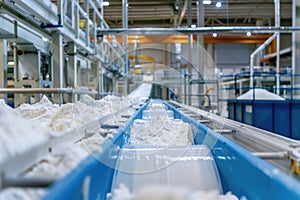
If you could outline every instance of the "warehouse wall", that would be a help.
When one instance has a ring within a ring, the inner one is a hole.
[[[215,60],[218,67],[224,68],[241,67],[248,66],[249,64],[249,57],[250,53],[249,49],[248,44],[216,44],[215,47]]]

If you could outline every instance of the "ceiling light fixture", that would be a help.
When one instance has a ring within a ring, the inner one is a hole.
[[[12,66],[14,65],[14,61],[9,61],[7,64],[7,65]]]
[[[212,35],[213,37],[217,37],[217,33],[213,33]]]
[[[210,0],[204,0],[202,1],[204,5],[209,5],[213,2]]]
[[[246,34],[247,36],[251,36],[252,35],[251,32],[247,32]]]
[[[110,6],[109,1],[103,1],[102,4],[102,6],[109,6],[109,4]]]
[[[193,24],[192,23],[191,28],[196,28],[196,26],[197,25]]]
[[[219,8],[223,5],[222,4],[221,2],[217,2],[216,5],[217,8]]]

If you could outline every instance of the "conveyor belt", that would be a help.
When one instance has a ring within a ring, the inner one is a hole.
[[[253,155],[243,148],[193,119],[185,115],[179,110],[162,101],[161,101],[168,109],[173,111],[175,120],[182,119],[183,122],[191,125],[194,136],[194,143],[197,145],[206,145],[211,150],[211,154],[216,164],[221,181],[222,187],[224,193],[230,191],[239,198],[254,199],[291,199],[298,200],[300,196],[300,182],[294,179],[284,172]],[[163,155],[157,152],[158,158],[152,157],[148,163],[142,156],[142,152],[147,146],[141,147],[137,147],[136,143],[134,147],[128,146],[129,139],[134,120],[141,119],[143,111],[147,109],[148,103],[138,110],[130,122],[122,129],[118,129],[119,133],[112,140],[108,140],[103,143],[103,152],[98,156],[99,160],[89,158],[69,174],[63,178],[50,188],[45,200],[84,199],[107,199],[107,194],[110,193],[112,188],[118,187],[118,184],[123,181],[130,190],[135,191],[148,181],[140,181],[145,178],[151,182],[150,177],[145,174],[140,176],[134,177],[133,182],[125,183],[133,179],[126,178],[126,174],[120,182],[116,177],[113,187],[112,185],[114,174],[119,174],[121,178],[123,173],[145,171],[144,165],[149,166],[151,170],[157,166],[155,162],[160,156],[162,161],[169,160],[159,155]],[[189,173],[184,162],[179,162],[179,168],[175,167],[173,171],[170,167],[171,173],[179,176],[172,176],[173,183],[181,183],[177,178],[184,174]],[[191,115],[199,115],[198,120],[209,120],[209,124],[218,125],[216,115],[216,122],[209,118],[209,114],[201,116],[198,112],[190,112]],[[191,163],[195,168],[189,168],[195,176],[188,174],[190,181],[198,181],[196,169],[198,166]],[[233,130],[218,127],[218,131],[225,135],[235,134]],[[160,178],[166,182],[170,180],[158,174],[152,176],[154,181]],[[286,154],[279,154],[284,147],[276,152],[266,156],[281,157]],[[183,158],[194,158],[189,154]],[[197,110],[194,108],[183,110],[186,111]],[[187,187],[194,184],[187,182]],[[146,197],[151,199],[151,193]],[[117,165],[119,171],[115,171]],[[148,146],[150,149],[154,146]],[[249,127],[248,131],[252,131]]]
[[[295,151],[299,151],[300,142],[292,139],[286,138],[282,136],[257,128],[228,119],[193,107],[185,105],[172,101],[168,102],[173,106],[178,109],[183,113],[196,120],[201,121],[205,120],[205,125],[214,130],[221,133],[225,137],[233,141],[251,152],[255,155],[260,157],[279,168],[288,173],[290,172],[291,158]],[[294,174],[293,176],[299,179],[299,176]]]
[[[170,187],[181,187],[188,188],[193,191],[201,190],[202,191],[217,191],[222,195],[222,190],[219,175],[213,158],[207,146],[203,145],[194,145],[186,147],[176,147],[136,146],[126,145],[121,150],[117,164],[112,186],[112,191],[116,188],[120,187],[121,184],[125,185],[132,193],[136,193],[140,190],[146,187],[158,185],[166,185]]]

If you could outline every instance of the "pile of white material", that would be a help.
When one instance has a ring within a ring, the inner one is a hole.
[[[80,101],[80,102],[85,104],[94,108],[101,108],[101,112],[108,113],[112,113],[118,111],[126,106],[129,106],[129,99],[123,97],[119,97],[110,95],[108,95],[103,98],[99,100],[95,100],[88,95],[82,95]]]
[[[112,106],[112,102],[116,103],[119,108],[128,102],[122,102],[121,98],[112,96],[109,96],[97,101],[93,99],[88,95],[82,95],[80,101],[75,103],[68,103],[61,106],[51,103],[45,96],[39,103],[31,105],[27,104],[21,106],[21,107],[17,110],[28,118],[39,121],[46,116],[48,116],[48,125],[55,133],[54,134],[63,132],[70,129],[78,128],[90,122],[98,119],[102,116],[109,114],[116,108]],[[99,134],[108,131],[103,129],[101,129],[99,125],[98,129],[86,134],[93,135],[89,137],[81,140],[77,143],[62,144],[60,149],[56,148],[54,152],[49,156],[45,158],[30,169],[24,176],[44,176],[61,177],[78,165],[81,161],[89,155],[94,153],[98,153],[102,151],[100,144],[107,138],[112,137],[109,135],[105,138]],[[125,122],[120,122],[122,117],[117,116],[109,119],[108,123],[123,126]],[[46,115],[47,111],[54,111],[51,115]]]
[[[254,90],[252,89],[250,90],[244,94],[236,98],[239,100],[253,100],[253,96],[256,100],[285,100],[285,99],[279,96],[264,89],[260,89],[258,88]]]
[[[37,200],[41,198],[42,196],[46,194],[46,190],[44,189],[38,188],[40,189],[34,188],[6,188],[8,189],[3,189],[0,193],[0,199],[3,200]]]
[[[61,106],[54,104],[44,95],[40,102],[32,105],[28,104],[23,104],[16,109],[23,117],[27,119],[36,120],[45,124],[53,131],[58,133],[73,129],[78,128],[94,120],[96,120],[103,116],[115,112],[129,104],[128,100],[120,97],[112,96],[107,96],[100,100],[95,100],[88,95],[82,95],[80,101],[75,103],[68,103]]]
[[[25,177],[49,177],[58,178],[63,176],[69,172],[77,166],[84,159],[88,156],[95,153],[96,154],[101,152],[103,148],[99,145],[106,139],[97,133],[92,136],[84,139],[79,142],[74,144],[70,144],[67,146],[61,146],[61,149],[57,150],[50,155],[46,157],[36,165],[32,167],[29,171],[25,173]]]
[[[190,125],[179,120],[173,120],[163,117],[157,117],[150,120],[135,120],[131,129],[131,136],[130,143],[133,144],[138,145],[151,144],[161,146],[186,146],[191,145],[193,140],[192,137],[192,133]]]
[[[4,99],[0,99],[0,110],[3,111],[3,110],[8,111],[13,111],[13,109],[9,106],[6,104]]]
[[[5,104],[5,100],[0,100],[0,162],[11,156],[47,141],[50,135],[57,135],[49,130],[46,126],[50,127],[54,132],[59,133],[63,132],[67,130],[80,127],[94,120],[98,119],[102,116],[109,114],[128,104],[128,102],[119,97],[109,96],[97,101],[87,95],[83,95],[80,102],[66,104],[61,106],[53,104],[45,95],[40,102],[32,105],[28,104],[23,104],[15,110]],[[109,134],[105,138],[99,133],[107,131],[100,128],[94,132],[91,137],[83,139],[76,143],[67,142],[61,145],[52,152],[52,154],[44,158],[30,169],[22,174],[26,177],[49,177],[58,178],[63,176],[76,167],[87,156],[100,153],[103,149],[100,145],[105,139],[113,137]],[[20,188],[11,188],[0,191],[0,199],[40,199],[44,194],[38,190],[32,189],[32,190]],[[121,121],[121,116],[117,116],[109,119],[108,123],[113,124],[124,125],[124,121]],[[129,110],[126,114],[132,114],[135,112]]]
[[[114,102],[119,101],[121,101],[122,98],[120,97],[109,95],[106,96],[99,100],[96,100],[91,97],[90,96],[85,94],[86,95],[81,95],[80,98],[80,102],[85,103],[87,105],[94,107],[102,107],[106,105],[111,104]]]
[[[153,200],[151,199],[160,200],[197,200],[201,199],[208,200],[238,200],[238,198],[234,195],[229,192],[224,195],[219,195],[218,192],[214,190],[210,191],[192,191],[187,188],[177,187],[172,186],[172,187],[166,185],[152,186],[145,187],[136,193],[131,193],[127,187],[121,184],[120,187],[114,190],[111,197],[112,200]],[[240,199],[247,200],[244,197]]]
[[[23,118],[16,112],[2,105],[0,111],[0,162],[10,157],[28,150],[47,141],[49,139],[50,133],[42,124],[37,124],[34,122]]]
[[[80,102],[75,102],[77,103],[69,103],[62,105],[58,111],[54,114],[49,123],[49,127],[55,132],[60,132],[76,128],[79,128],[89,122],[99,119],[104,113],[100,112],[100,110],[98,110],[90,106],[88,106]]]
[[[60,108],[58,104],[54,104],[44,95],[41,100],[41,101],[35,104],[25,104],[27,103],[22,104],[17,108],[16,109],[23,117],[27,119],[36,120],[48,126],[49,126],[50,121],[51,119]]]

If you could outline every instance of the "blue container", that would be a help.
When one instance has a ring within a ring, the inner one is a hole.
[[[253,109],[252,118],[253,122],[252,126],[253,125],[256,127],[261,128],[265,130],[273,132],[273,103],[275,102],[270,101],[266,101],[254,100],[252,105]]]
[[[243,122],[243,105],[242,103],[240,104],[236,104],[235,107],[235,113],[234,117],[235,115],[235,120],[239,122]]]
[[[290,110],[291,105],[290,102],[286,101],[282,101],[284,102],[277,102],[273,104],[273,123],[274,121],[273,128],[273,132],[286,137],[291,137],[291,108]]]
[[[291,137],[294,139],[300,140],[300,101],[292,101],[291,108],[291,122],[292,126],[291,127]]]
[[[229,116],[234,116],[233,119],[237,121],[263,129],[280,135],[294,139],[300,139],[300,101],[294,101],[266,100],[237,100],[229,102],[230,106],[229,112]]]
[[[212,154],[216,162],[219,172],[224,192],[230,191],[240,198],[244,195],[247,199],[276,200],[288,199],[291,200],[300,200],[300,182],[271,165],[256,157],[246,150],[200,123],[186,116],[181,114],[178,110],[171,106],[166,104],[174,113],[177,118],[181,118],[184,122],[191,124],[194,137],[195,144],[205,144],[212,149]],[[129,138],[129,131],[132,120],[123,130],[119,130],[119,134],[112,140],[108,140],[102,144],[104,150],[97,158],[90,157],[85,160],[75,169],[66,176],[58,181],[50,187],[48,193],[44,199],[51,200],[80,199],[105,199],[108,192],[110,192],[116,159],[118,158],[118,148],[127,142]],[[134,119],[141,118],[142,110],[146,108],[144,107],[135,115]]]
[[[228,118],[234,120],[235,120],[235,105],[234,101],[228,101],[227,107],[228,109]]]
[[[243,108],[242,111],[243,120],[241,122],[245,123],[249,125],[252,125],[253,123],[253,108],[252,101],[243,101],[241,104]]]

